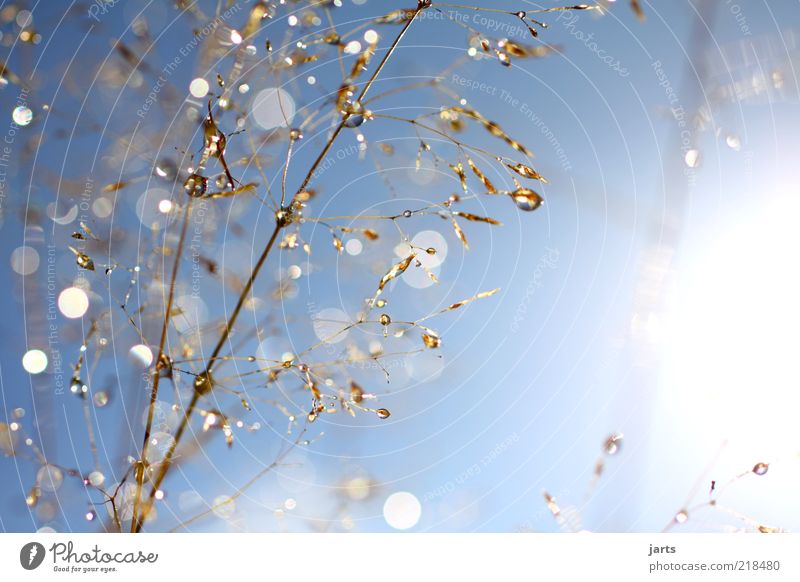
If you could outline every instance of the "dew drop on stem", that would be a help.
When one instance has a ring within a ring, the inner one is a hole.
[[[527,211],[533,211],[539,208],[543,204],[544,200],[539,194],[532,190],[527,188],[519,188],[513,191],[511,195],[515,203],[520,210]]]
[[[189,196],[194,197],[201,197],[206,193],[208,184],[207,178],[195,173],[191,173],[184,183],[184,189]]]
[[[362,106],[359,102],[355,101],[356,102],[348,102],[345,107],[343,113],[347,116],[344,122],[344,126],[350,128],[356,128],[361,126],[365,120],[365,113]]]
[[[422,337],[424,345],[428,348],[431,349],[439,348],[441,345],[441,339],[437,336],[430,334],[423,334]]]
[[[618,433],[614,433],[609,436],[605,441],[603,447],[603,451],[608,455],[614,455],[618,453],[621,447],[622,443],[623,435]]]
[[[211,376],[209,372],[203,372],[196,376],[194,382],[194,388],[197,393],[201,395],[206,394],[212,390],[213,381]]]

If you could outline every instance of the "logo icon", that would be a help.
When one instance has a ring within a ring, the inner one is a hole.
[[[44,546],[37,542],[30,542],[23,546],[20,552],[20,562],[23,568],[27,570],[33,570],[39,567],[42,563],[45,557],[46,553]]]

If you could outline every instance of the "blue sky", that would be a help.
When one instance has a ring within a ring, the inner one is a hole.
[[[412,27],[373,89],[375,95],[408,79],[442,77],[441,83],[535,152],[535,167],[550,180],[540,191],[547,203],[535,213],[522,213],[506,200],[479,198],[463,209],[502,220],[503,228],[468,223],[469,252],[437,216],[423,217],[408,227],[411,235],[430,229],[442,232],[448,247],[438,285],[417,290],[399,281],[389,292],[393,320],[412,319],[484,290],[501,287],[499,294],[433,320],[444,346],[402,363],[388,386],[374,369],[352,372],[393,414],[386,422],[370,417],[322,416],[309,434],[326,433],[238,500],[237,526],[206,518],[192,529],[305,530],[322,519],[342,529],[335,487],[353,476],[367,476],[378,484],[370,498],[347,509],[358,531],[390,531],[380,511],[389,493],[409,490],[422,502],[422,515],[413,531],[559,531],[541,493],[550,491],[564,511],[566,530],[659,531],[666,525],[699,483],[700,502],[713,478],[721,483],[763,459],[776,459],[768,480],[740,479],[726,493],[737,510],[774,526],[797,527],[800,516],[785,511],[797,468],[780,464],[793,429],[783,426],[755,445],[748,419],[735,417],[766,390],[770,409],[790,404],[787,388],[740,387],[727,400],[723,391],[749,368],[716,373],[703,367],[728,364],[713,348],[694,360],[679,347],[722,345],[726,335],[754,340],[744,325],[723,328],[727,312],[704,324],[703,289],[732,275],[727,271],[705,280],[703,258],[722,265],[717,242],[753,237],[752,249],[771,248],[779,266],[790,243],[767,235],[775,215],[755,210],[791,203],[798,114],[795,76],[797,19],[792,2],[694,2],[644,3],[647,20],[641,23],[621,0],[604,16],[550,13],[539,39],[560,49],[543,59],[513,59],[510,69],[488,58],[441,73],[468,48],[464,29],[431,13]],[[200,147],[195,125],[159,110],[137,116],[158,73],[134,75],[123,90],[103,84],[124,69],[111,46],[114,38],[135,46],[130,25],[139,8],[149,20],[154,43],[145,60],[156,71],[178,57],[192,38],[192,26],[172,9],[133,0],[109,7],[97,23],[77,7],[69,18],[42,6],[31,7],[42,43],[4,48],[10,69],[20,74],[35,67],[31,126],[15,129],[0,236],[6,254],[24,244],[38,248],[40,268],[25,278],[12,270],[9,258],[0,263],[10,308],[0,322],[3,414],[22,406],[26,430],[41,434],[49,457],[66,466],[91,467],[80,399],[55,393],[53,374],[30,377],[19,364],[24,351],[46,340],[47,245],[56,245],[56,284],[66,286],[75,276],[73,256],[64,248],[75,225],[58,226],[44,215],[62,177],[59,209],[78,204],[88,175],[93,197],[103,184],[149,174],[150,150],[123,156],[117,140],[134,130],[149,138],[176,122],[160,153]],[[316,216],[374,211],[387,215],[443,199],[460,188],[454,175],[443,171],[412,172],[418,140],[410,126],[376,118],[360,127],[369,142],[391,143],[398,155],[381,159],[382,170],[354,155],[357,131],[345,132],[332,150],[312,209]],[[290,321],[292,333],[268,348],[287,352],[314,340],[310,317],[327,307],[354,314],[380,278],[368,262],[398,243],[388,230],[372,254],[336,256],[326,230],[307,228],[322,269],[299,280],[297,296],[274,315],[278,328]],[[272,410],[261,419],[268,429],[239,435],[230,453],[220,438],[210,441],[207,454],[172,476],[157,527],[169,528],[188,515],[178,502],[181,493],[196,491],[206,502],[229,493],[275,456],[286,425]],[[146,394],[126,352],[137,338],[115,314],[114,363],[101,365],[96,383],[112,387],[112,403],[93,416],[109,480],[132,451],[129,430],[138,444]],[[80,531],[97,527],[82,519],[86,495],[77,481],[68,479],[55,497],[57,512],[44,520],[19,503],[35,477],[36,463],[0,457],[0,528],[10,531],[49,528]],[[255,201],[236,201],[216,208],[215,238],[205,251],[242,277],[269,233],[270,212]],[[340,80],[336,62],[309,64],[284,86],[296,99],[299,120],[319,106],[323,91]],[[199,74],[213,83],[215,68],[192,54],[181,60],[158,94],[159,103],[185,113],[188,83]],[[118,191],[115,227],[132,236],[118,254],[131,260],[150,236],[137,220],[136,203],[146,186],[135,184]],[[442,7],[450,17],[526,44],[534,42],[514,17]],[[375,102],[375,113],[403,116],[430,112],[442,102],[428,89]],[[398,7],[395,2],[345,3],[333,13],[342,30]],[[288,181],[296,185],[324,142],[308,134],[300,144]],[[58,317],[59,343],[66,362],[74,361],[82,324]],[[751,524],[709,511],[683,527],[714,531]],[[276,271],[293,263],[292,256],[273,257],[255,292],[267,294]],[[216,286],[205,306],[211,317],[236,299]],[[485,132],[471,128],[463,139],[482,148],[502,148]],[[259,37],[259,57],[265,35],[280,47],[286,12]],[[7,118],[18,103],[19,87],[11,83],[0,91]],[[620,453],[603,457],[604,439],[614,432],[625,433]],[[108,291],[94,279],[93,310],[109,304]],[[796,379],[786,357],[775,357],[780,382]],[[686,381],[692,377],[723,384],[709,396]],[[767,286],[776,266],[762,260],[753,271]],[[795,345],[767,326],[765,345]],[[268,147],[270,177],[276,176],[282,150]],[[273,512],[290,496],[298,505],[280,520]],[[598,457],[606,470],[585,501]],[[383,50],[397,26],[376,26]],[[454,155],[451,147],[427,136],[442,157]],[[36,130],[49,136],[38,149],[27,141]],[[256,70],[252,93],[271,81]],[[759,287],[742,295],[769,303]],[[125,293],[125,276],[111,284],[116,295]],[[224,24],[243,26],[245,9]],[[94,71],[108,55],[110,66],[97,78]],[[144,332],[157,339],[156,324]]]

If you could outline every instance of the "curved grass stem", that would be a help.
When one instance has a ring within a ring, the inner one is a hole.
[[[142,507],[135,511],[131,526],[131,533],[139,533],[142,529],[154,502],[156,493],[169,472],[175,451],[187,428],[191,417],[200,399],[201,393],[195,390],[181,420],[173,441],[157,471],[148,496]],[[248,279],[212,353],[208,359],[203,373],[210,376],[213,366],[226,343],[233,327],[252,289],[253,285],[268,257],[280,232],[288,224],[277,220],[274,229]],[[364,98],[412,24],[420,13],[429,6],[421,2],[398,34],[371,76],[366,82],[358,98],[359,102]],[[323,148],[309,169],[288,206],[291,210],[298,195],[305,190],[313,177],[315,172],[344,128],[350,114],[344,114]],[[158,374],[156,373],[148,416],[151,421],[155,404]],[[174,277],[177,272],[180,255],[180,251],[176,257],[170,294],[171,299],[174,289]],[[137,478],[137,484],[143,481],[146,469],[143,465]],[[166,331],[162,335],[159,357],[163,351]],[[169,307],[166,314],[164,330],[166,330],[169,313]],[[141,487],[137,485],[137,502]],[[188,220],[184,220],[184,233]],[[143,450],[149,438],[148,432]]]
[[[153,376],[153,385],[151,391],[146,424],[139,465],[135,475],[136,481],[136,492],[133,507],[133,515],[131,525],[131,532],[135,529],[139,523],[138,512],[146,469],[146,460],[153,422],[155,407],[158,395],[160,376],[159,369],[164,353],[174,297],[175,285],[185,242],[193,198],[189,197],[184,210],[182,221],[181,232],[171,274],[168,296],[166,302],[158,353]]]

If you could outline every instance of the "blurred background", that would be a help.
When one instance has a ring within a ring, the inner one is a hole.
[[[514,15],[440,5],[414,22],[372,89],[374,113],[405,117],[436,114],[443,103],[475,108],[536,154],[531,164],[550,181],[536,186],[546,203],[534,213],[521,212],[501,196],[464,199],[462,210],[500,220],[503,227],[464,222],[469,251],[435,213],[397,223],[417,247],[438,249],[426,262],[439,284],[414,267],[387,288],[385,311],[396,321],[413,321],[488,289],[501,292],[425,322],[443,338],[440,349],[419,351],[418,337],[385,337],[380,326],[354,328],[319,350],[314,361],[337,359],[345,352],[404,354],[349,365],[344,372],[392,416],[324,414],[301,433],[310,398],[297,381],[268,382],[245,363],[226,364],[226,388],[209,395],[207,406],[239,419],[232,448],[199,417],[192,422],[193,446],[181,447],[146,530],[431,532],[595,531],[604,532],[792,530],[800,526],[795,496],[800,483],[797,364],[800,282],[796,220],[799,210],[798,3],[789,0],[640,2],[644,20],[621,0],[601,11],[553,12],[534,16],[549,23],[536,40]],[[7,292],[0,324],[0,531],[96,531],[109,527],[109,506],[101,490],[115,491],[141,446],[154,355],[158,349],[163,303],[185,199],[180,176],[201,148],[205,103],[236,61],[243,72],[217,122],[229,135],[229,163],[257,141],[257,159],[277,194],[286,153],[285,132],[328,106],[343,77],[336,56],[282,69],[275,66],[302,40],[329,33],[332,21],[345,42],[379,40],[376,56],[359,83],[372,73],[401,26],[372,20],[406,5],[374,0],[279,4],[253,40],[240,38],[254,3],[89,2],[5,2],[0,9],[2,55],[0,182],[0,270]],[[275,360],[300,352],[356,319],[386,269],[408,253],[392,222],[338,222],[377,230],[375,243],[345,232],[339,254],[326,227],[313,221],[300,227],[313,255],[287,248],[270,257],[233,339],[239,354]],[[416,166],[420,137],[451,164],[459,152],[441,136],[379,116],[341,134],[316,172],[308,216],[394,215],[444,200],[461,189],[456,174],[426,154]],[[254,195],[203,201],[190,223],[170,341],[206,355],[272,229],[273,211]],[[476,50],[465,24],[496,40],[555,49],[543,58],[511,58],[510,68]],[[163,383],[156,418],[163,445],[174,432],[192,383]],[[305,129],[287,176],[293,193],[332,129],[325,123]],[[524,158],[472,122],[458,139],[497,155]],[[481,4],[514,12],[555,7],[558,3],[513,1]],[[514,189],[510,176],[492,170],[491,154],[475,157],[499,188]],[[255,164],[234,162],[232,172],[263,183]],[[79,270],[71,246],[94,260],[95,272]],[[70,377],[84,353],[78,395],[70,392]],[[278,458],[278,464],[240,495],[233,493]],[[362,46],[343,49],[347,70]],[[391,89],[416,81],[420,89],[392,94]],[[130,475],[117,502],[130,504]],[[238,405],[242,389],[253,410]]]

